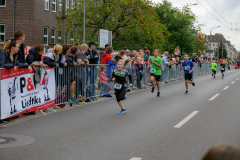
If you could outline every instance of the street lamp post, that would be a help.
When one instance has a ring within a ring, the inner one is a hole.
[[[85,43],[85,0],[84,1],[84,11],[83,24],[83,43]]]
[[[221,27],[219,26],[215,27],[214,27],[210,29],[210,50],[211,52],[211,30],[217,28]],[[209,54],[210,57],[210,52]]]

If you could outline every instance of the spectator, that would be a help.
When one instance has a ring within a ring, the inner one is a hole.
[[[137,80],[137,86],[140,90],[141,88],[141,87],[140,83],[142,79],[143,66],[141,62],[142,61],[141,57],[137,57],[137,59],[134,63],[136,66]]]
[[[124,47],[124,51],[128,50],[128,48],[126,47]]]
[[[109,77],[108,79],[106,75],[107,69],[107,67],[106,66],[102,66],[101,71],[100,78],[101,90],[101,94],[104,96],[106,96],[106,93],[108,96],[109,83],[108,85]]]
[[[42,44],[37,44],[36,47],[30,49],[29,52],[28,57],[27,55],[26,61],[31,67],[32,65],[35,72],[35,79],[34,79],[37,83],[44,84],[44,81],[43,80],[46,74],[46,70],[44,69],[42,69],[46,67],[46,65],[42,62],[42,58],[41,58],[44,51],[44,45]],[[42,68],[40,68],[41,66]]]
[[[114,59],[116,60],[117,63],[121,58],[122,60],[122,58],[124,55],[124,50],[122,50],[118,53],[117,57],[116,55]]]
[[[202,159],[203,160],[239,160],[240,158],[240,149],[239,147],[224,145],[216,145],[214,146],[206,153]]]
[[[42,44],[37,44],[36,47],[30,49],[29,52],[29,53],[26,59],[27,63],[32,66],[40,66],[45,68],[46,66],[42,61],[42,59],[41,58],[44,51],[44,45]]]
[[[163,62],[161,70],[162,70],[162,76],[163,74],[162,78],[162,82],[167,83],[169,83],[166,81],[167,73],[168,75],[168,70],[167,66],[168,64],[169,66],[170,62],[168,62],[167,58],[168,60],[168,53],[169,55],[168,51],[165,51],[163,55],[162,53],[162,62]]]
[[[179,46],[177,46],[174,51],[174,54],[178,56],[180,56],[180,53]]]
[[[75,46],[79,49],[77,50],[80,50],[80,44],[78,43],[77,42]]]
[[[17,31],[14,35],[14,42],[15,40],[18,45],[19,43],[19,50],[17,54],[18,56],[19,63],[26,63],[25,56],[25,45],[23,44],[25,40],[25,34],[21,31]]]
[[[89,59],[90,59],[90,55],[86,56],[86,55],[88,48],[87,44],[83,44],[80,46],[80,50],[78,51],[77,58],[77,64],[84,65],[85,65],[85,66],[89,64],[88,58]]]
[[[121,58],[127,63],[129,63],[131,60],[130,55],[130,51],[129,50],[125,50],[124,53],[125,55]]]
[[[80,103],[74,98],[75,87],[76,83],[75,78],[73,67],[76,67],[77,65],[76,58],[78,54],[78,48],[76,47],[72,47],[70,50],[70,54],[69,52],[66,56],[66,60],[67,66],[71,67],[69,69],[69,76],[68,76],[70,79],[70,99],[69,99],[71,103],[78,104]]]
[[[131,53],[130,57],[133,58],[136,56],[137,52],[136,50],[133,50]]]
[[[90,66],[90,71],[89,69],[87,73],[86,71],[86,80],[88,83],[88,78],[90,75],[90,88],[94,95],[95,95],[95,87],[94,85],[96,77],[95,78],[97,70],[96,67],[97,67],[96,64],[98,64],[99,57],[96,51],[95,51],[97,44],[94,42],[90,42],[89,45],[89,47],[87,51],[86,56],[88,58],[89,62],[89,64],[93,64],[91,65]]]
[[[20,63],[18,59],[18,54],[17,54],[19,50],[19,44],[18,44],[14,41],[11,40],[7,41],[7,42],[4,47],[4,51],[1,53],[0,66],[2,68],[14,68],[14,70],[15,72],[17,67],[22,68],[28,68],[30,72],[32,72],[32,68],[26,64],[24,63]]]
[[[146,51],[149,49],[146,47],[144,47],[143,52],[144,50],[144,54],[146,54]]]
[[[109,45],[106,49],[106,53],[104,54],[103,55],[101,62],[101,64],[110,64],[108,65],[107,66],[107,70],[106,75],[108,79],[109,77],[109,84],[111,87],[111,78],[110,80],[112,73],[112,69],[113,65],[111,61],[111,56],[109,55],[113,52],[113,48],[110,46]],[[108,94],[108,97],[112,97],[112,95]],[[109,88],[111,88],[110,86]]]
[[[139,50],[139,55],[141,55],[141,53],[144,53],[144,50],[142,49]]]
[[[64,44],[62,47],[62,52],[59,56],[59,65],[58,72],[56,80],[58,88],[57,91],[57,95],[56,97],[60,96],[61,93],[65,93],[65,87],[67,83],[67,78],[68,78],[66,70],[65,66],[66,68],[67,66],[66,60],[66,56],[70,51],[70,45]]]
[[[83,78],[85,78],[87,73],[85,72],[86,68],[86,67],[89,63],[88,58],[90,58],[90,54],[89,56],[86,56],[87,50],[88,50],[88,46],[87,44],[83,44],[80,46],[80,50],[78,50],[78,53],[76,58],[77,60],[77,64],[81,65],[79,67],[78,65],[77,72],[77,81],[79,85],[78,84],[77,94],[79,90],[80,91],[81,91],[79,96],[80,96],[81,98],[84,93],[83,90],[84,92],[84,86],[88,84],[87,83],[86,79]]]
[[[63,47],[61,45],[57,44],[56,44],[52,50],[49,49],[49,52],[46,54],[44,59],[44,63],[50,67],[58,67],[59,65],[58,66],[59,55],[61,54]]]
[[[144,61],[147,62],[148,62],[150,54],[150,51],[148,50],[146,50],[146,53],[144,57]]]

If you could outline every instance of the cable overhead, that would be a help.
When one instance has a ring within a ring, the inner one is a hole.
[[[214,12],[217,12],[220,17],[223,18],[224,21],[228,24],[234,29],[234,27],[228,22],[226,20],[214,7],[210,4],[208,0],[206,0],[211,7],[216,11]]]
[[[214,15],[204,6],[197,0],[196,0],[207,12],[208,10],[208,14],[209,13],[218,21],[222,24],[229,29],[232,29],[226,25],[222,22]]]

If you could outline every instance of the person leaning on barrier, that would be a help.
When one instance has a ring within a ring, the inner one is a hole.
[[[19,44],[15,43],[17,42],[11,40],[7,41],[7,42],[4,47],[4,51],[1,53],[0,60],[0,67],[3,68],[14,68],[15,72],[17,67],[22,68],[28,68],[30,72],[32,72],[32,68],[26,64],[24,63],[20,63],[18,59],[18,55],[17,54],[19,50]]]
[[[70,98],[69,100],[71,103],[78,104],[80,103],[74,98],[75,87],[76,83],[74,75],[73,67],[76,67],[77,65],[76,59],[78,52],[78,48],[74,46],[75,47],[71,47],[70,51],[71,52],[66,55],[66,60],[67,66],[71,67],[69,69],[69,74],[68,78],[70,78]]]
[[[116,60],[116,64],[121,58],[122,60],[122,58],[124,55],[124,50],[121,50],[118,54],[118,55],[113,58]]]
[[[204,156],[202,159],[203,160],[239,160],[240,158],[240,148],[238,147],[226,145],[214,145]]]
[[[88,58],[89,60],[90,56],[91,55],[86,56],[86,55],[88,48],[87,44],[83,44],[80,46],[80,50],[78,51],[77,58],[77,64],[84,65],[85,65],[85,66],[89,64]]]
[[[61,45],[57,44],[56,44],[52,50],[48,50],[50,51],[45,55],[44,61],[44,65],[45,64],[50,67],[58,67],[59,65],[58,66],[59,55],[61,54],[63,47]]]
[[[45,69],[46,65],[42,62],[42,55],[44,51],[44,45],[42,44],[37,44],[36,47],[32,48],[29,50],[29,54],[27,56],[26,60],[29,65],[32,66],[35,72],[35,74],[34,81],[37,83],[44,84],[44,78],[47,73]]]

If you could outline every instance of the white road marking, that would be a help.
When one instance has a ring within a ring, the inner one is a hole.
[[[199,111],[195,111],[193,112],[180,122],[176,125],[175,124],[174,128],[180,128],[187,122],[196,115]]]
[[[232,84],[236,82],[234,81],[232,82],[230,83]]]
[[[239,78],[235,79],[238,80],[239,80]]]
[[[214,100],[218,95],[219,97],[219,94],[214,95],[211,99],[210,97],[209,101],[210,101]]]
[[[142,160],[142,158],[134,157],[129,160]]]
[[[227,90],[229,87],[230,86],[226,86],[223,90]]]

